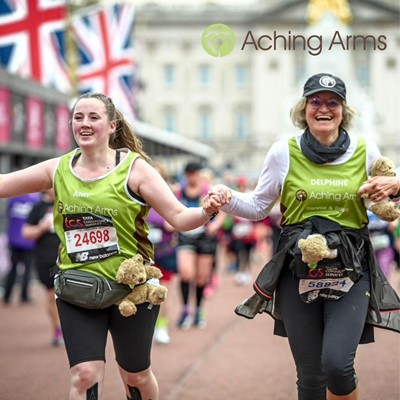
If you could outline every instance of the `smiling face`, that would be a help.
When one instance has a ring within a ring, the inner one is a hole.
[[[339,127],[343,117],[342,112],[343,110],[341,97],[331,92],[325,91],[323,92],[319,92],[308,97],[305,112],[305,116],[307,124],[312,135],[323,144],[331,144],[339,137]]]
[[[116,123],[113,121],[109,122],[104,103],[100,100],[96,98],[81,98],[76,104],[73,111],[73,115],[71,123],[72,128],[75,139],[79,147],[82,147],[92,145],[108,145],[110,135],[115,131]]]

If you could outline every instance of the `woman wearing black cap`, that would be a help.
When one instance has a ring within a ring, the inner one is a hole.
[[[266,218],[276,201],[280,200],[282,232],[277,253],[263,269],[254,283],[255,294],[236,307],[237,314],[250,318],[264,311],[275,317],[275,334],[288,337],[297,372],[298,400],[360,399],[354,364],[358,344],[373,342],[373,326],[384,327],[398,332],[400,328],[400,313],[383,311],[400,311],[400,299],[387,282],[375,260],[367,229],[368,220],[365,206],[357,191],[366,179],[372,163],[381,155],[376,145],[364,138],[351,137],[348,132],[355,114],[346,101],[346,88],[342,79],[327,73],[320,73],[309,78],[305,84],[302,98],[290,112],[294,125],[302,129],[302,134],[273,144],[266,157],[257,186],[251,193],[240,193],[221,185],[216,186],[209,192],[227,203],[221,209],[227,213],[254,220]],[[323,235],[329,248],[337,254],[310,265],[304,263],[298,241],[312,233]]]

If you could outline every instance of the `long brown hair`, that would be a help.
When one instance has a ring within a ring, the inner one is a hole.
[[[110,136],[109,143],[110,148],[114,149],[127,148],[140,154],[145,160],[149,162],[150,158],[143,149],[143,145],[140,139],[134,132],[131,126],[124,116],[115,106],[111,98],[101,93],[85,93],[78,98],[73,107],[73,110],[79,100],[87,98],[94,98],[100,100],[104,104],[107,116],[109,122],[116,121],[116,131]]]

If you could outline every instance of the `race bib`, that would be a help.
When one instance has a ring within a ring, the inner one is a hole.
[[[318,266],[309,270],[309,278],[299,280],[299,292],[300,296],[305,303],[312,303],[318,299],[329,300],[337,300],[344,296],[350,289],[354,283],[347,275],[345,269],[332,266]]]
[[[117,233],[111,217],[89,213],[81,214],[69,214],[63,215],[63,223],[64,233],[68,255],[73,263],[81,263],[97,261],[119,253],[119,247]]]

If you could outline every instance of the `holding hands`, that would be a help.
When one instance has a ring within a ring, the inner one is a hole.
[[[214,198],[218,198],[221,205],[221,207],[226,204],[229,204],[232,198],[232,193],[231,189],[227,186],[223,185],[214,185],[208,192],[208,196],[210,196]]]
[[[218,212],[222,206],[230,202],[232,196],[230,188],[224,185],[220,184],[221,185],[216,185],[211,188],[203,199],[203,208],[206,214],[211,217]]]
[[[230,203],[232,197],[232,193],[230,188],[222,184],[219,184],[214,186],[209,190],[208,195],[211,196],[218,198],[221,204],[221,207],[226,204]]]

